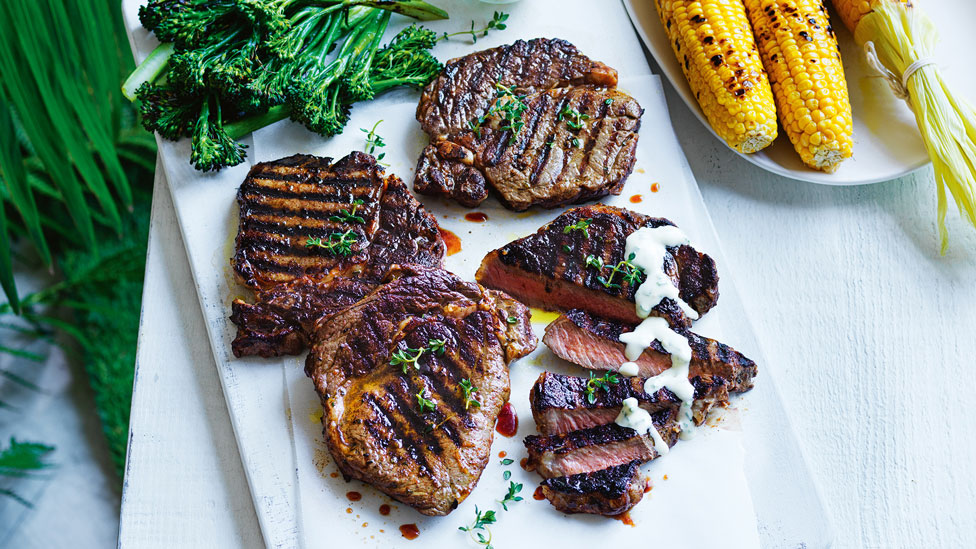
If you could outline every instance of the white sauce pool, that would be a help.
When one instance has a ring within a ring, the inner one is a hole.
[[[618,370],[618,374],[628,377],[633,377],[639,375],[639,369],[638,365],[634,362],[629,361],[622,364]]]
[[[687,316],[694,320],[699,318],[698,313],[679,297],[678,289],[664,270],[664,261],[668,252],[665,248],[689,244],[689,239],[681,230],[673,226],[666,225],[655,228],[643,227],[627,236],[624,256],[628,258],[634,253],[634,258],[629,261],[643,270],[647,278],[638,288],[635,298],[638,317],[645,318],[650,315],[651,310],[665,298],[673,299]]]

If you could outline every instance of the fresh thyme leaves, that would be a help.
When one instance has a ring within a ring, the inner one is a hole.
[[[481,134],[481,127],[488,118],[497,114],[501,120],[498,129],[511,132],[508,143],[513,144],[524,125],[522,117],[528,107],[524,100],[526,96],[514,94],[513,88],[504,86],[500,83],[496,83],[496,89],[497,99],[485,114],[468,123],[469,128],[480,138]]]
[[[489,510],[482,513],[476,505],[475,510],[476,515],[475,520],[471,526],[465,526],[459,527],[460,531],[468,532],[473,540],[489,549],[491,548],[491,533],[487,526],[496,523],[497,519],[496,514],[494,510]],[[476,530],[481,530],[481,532],[476,532]]]
[[[627,259],[619,262],[611,268],[609,276],[604,277],[601,273],[596,280],[606,288],[620,288],[620,284],[613,281],[615,276],[619,273],[622,275],[621,279],[633,287],[641,282],[642,269],[630,262],[637,256],[632,252]],[[602,259],[591,254],[585,258],[585,266],[597,268],[601,272],[607,267]]]
[[[594,377],[592,370],[589,374],[589,379],[587,382],[585,393],[589,403],[595,403],[596,397],[595,393],[597,389],[601,389],[608,393],[609,390],[609,384],[617,384],[619,380],[618,376],[610,372],[606,372],[602,377]]]
[[[506,469],[503,473],[503,480],[509,480],[511,477],[511,471],[507,470]]]
[[[604,102],[607,106],[611,106],[614,101],[614,99],[612,98],[607,98]]]
[[[421,389],[416,395],[421,414],[429,412],[433,412],[436,408],[436,404],[432,401],[425,398],[423,394],[425,389]]]
[[[379,161],[385,157],[385,152],[381,152],[378,156],[374,155],[377,148],[384,148],[386,144],[381,136],[376,133],[376,129],[383,120],[378,120],[370,130],[366,130],[365,128],[360,128],[362,132],[366,133],[366,144],[365,153],[376,156],[376,160]]]
[[[452,36],[470,35],[472,39],[472,43],[476,43],[479,35],[483,37],[487,35],[490,30],[504,30],[508,27],[505,22],[509,17],[508,13],[495,11],[492,20],[489,21],[484,28],[475,30],[475,22],[471,21],[471,29],[467,31],[461,31],[449,34],[445,32],[440,38],[442,40],[449,40]]]
[[[425,353],[426,349],[425,348],[417,349],[409,348],[394,352],[391,358],[390,363],[391,366],[400,366],[405,375],[408,371],[411,364],[414,368],[419,369],[417,362],[421,356]]]
[[[352,246],[358,239],[357,233],[351,229],[342,233],[334,232],[324,239],[322,238],[307,238],[305,245],[307,247],[316,247],[324,250],[332,255],[336,256],[340,255],[349,257],[352,253]]]
[[[563,251],[567,253],[571,253],[572,252],[572,248],[571,247],[567,245],[563,245],[562,247]]]
[[[566,104],[562,108],[559,113],[557,119],[562,122],[564,119],[568,127],[573,130],[581,130],[585,125],[585,120],[590,119],[589,115],[580,112]]]
[[[592,221],[591,219],[581,219],[573,224],[565,226],[563,232],[565,234],[569,234],[574,231],[579,231],[583,233],[584,237],[588,239],[589,237],[588,227],[589,227]]]
[[[431,353],[439,355],[444,355],[446,342],[447,341],[439,339],[429,339],[427,345],[421,349],[408,348],[397,351],[392,354],[389,364],[392,366],[400,366],[403,374],[407,374],[411,366],[418,370],[420,369],[418,361],[426,353]]]
[[[555,143],[554,140],[550,139],[545,144],[546,147],[549,148],[553,147],[554,143]]]
[[[338,214],[330,216],[330,221],[337,222],[344,222],[364,224],[366,220],[361,216],[357,214],[357,208],[365,203],[362,199],[357,199],[352,202],[353,206],[351,210],[343,209],[338,212]]]
[[[509,458],[505,458],[500,461],[501,465],[506,466],[510,465],[514,463],[514,459]]]
[[[512,325],[517,324],[518,320],[517,317],[513,316],[509,316],[506,320],[507,320],[507,323]]]
[[[465,400],[465,411],[472,405],[479,407],[481,406],[479,401],[472,397],[472,393],[478,392],[478,388],[472,385],[469,379],[464,379],[459,382],[459,384],[464,394]]]
[[[516,495],[521,492],[523,487],[522,483],[516,483],[512,480],[509,485],[508,491],[504,498],[500,502],[504,510],[508,511],[507,504],[515,502],[522,501],[523,497]]]
[[[580,147],[580,141],[578,138],[574,137],[575,138],[572,138],[571,142],[574,147]]]

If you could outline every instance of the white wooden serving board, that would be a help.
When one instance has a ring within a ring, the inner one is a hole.
[[[887,85],[866,63],[864,53],[838,17],[831,11],[831,17],[841,51],[852,108],[855,141],[852,158],[844,162],[835,173],[829,174],[805,167],[781,128],[780,135],[774,144],[759,153],[738,155],[765,170],[790,178],[828,185],[857,185],[893,180],[931,163],[918,131],[914,116],[906,103],[896,98]],[[935,2],[918,2],[918,7],[930,15],[941,31],[942,44],[936,49],[937,59],[946,77],[964,97],[976,101],[976,74],[956,52],[968,50],[972,32],[966,25],[976,19],[976,3],[969,0],[943,0]],[[653,0],[623,0],[638,32],[663,72],[691,111],[714,136],[677,62],[661,23]]]
[[[390,170],[410,181],[416,156],[426,141],[411,117],[418,94],[401,90],[355,108],[352,121],[343,135],[326,141],[287,121],[259,131],[244,141],[250,145],[248,163],[213,174],[200,174],[187,163],[189,144],[160,141],[160,153],[170,186],[216,363],[262,531],[269,546],[292,547],[302,542],[297,526],[302,523],[311,545],[335,542],[342,536],[388,544],[399,540],[373,532],[330,514],[311,513],[324,491],[337,491],[313,464],[325,465],[322,459],[308,459],[321,435],[308,419],[314,394],[300,376],[300,360],[235,360],[229,350],[234,331],[227,318],[230,300],[245,293],[234,283],[229,266],[237,215],[235,192],[251,163],[302,151],[338,157],[363,145],[360,129],[384,117],[379,132],[387,139]],[[701,438],[681,445],[670,457],[648,467],[648,473],[680,470],[681,465],[707,456],[711,444],[719,445],[729,458],[716,464],[724,468],[733,493],[715,491],[715,482],[708,483],[709,494],[693,494],[717,502],[713,514],[725,516],[740,528],[742,546],[755,546],[756,530],[764,546],[826,546],[831,538],[829,525],[774,386],[769,365],[763,360],[730,279],[722,279],[720,306],[695,328],[706,334],[717,335],[755,359],[761,366],[758,388],[739,403],[744,429],[707,429]],[[618,68],[646,109],[638,168],[621,197],[608,201],[674,219],[702,249],[724,264],[718,242],[693,179],[671,129],[658,80],[633,78],[649,73],[620,3],[606,0],[599,29],[586,20],[593,6],[584,0],[550,2],[536,1],[507,6],[512,15],[508,30],[479,40],[477,48],[462,42],[441,43],[435,53],[442,59],[523,38],[552,35],[568,38],[592,56]],[[491,202],[485,204],[490,223],[476,226],[460,220],[465,210],[426,200],[443,225],[461,236],[463,253],[448,259],[448,267],[469,279],[484,251],[527,233],[559,213],[546,211],[514,216]],[[607,530],[620,525],[588,517],[554,521],[570,536],[573,529],[604,532],[646,540],[652,519],[665,517],[654,501],[688,496],[707,487],[681,489],[682,480],[656,481],[656,489],[634,513],[637,527]],[[513,367],[513,402],[521,415],[520,437],[532,431],[526,396],[528,386],[543,366],[553,369],[566,368],[544,350]],[[546,505],[530,500],[495,530],[497,539],[522,540],[518,533],[537,530],[535,517],[559,516]],[[487,505],[505,490],[494,459],[479,488],[449,520],[451,533],[472,514],[467,507],[476,503]],[[456,18],[428,25],[438,31],[464,28],[467,21],[489,19],[491,9],[478,4],[441,2]],[[138,0],[125,0],[123,6],[135,56],[140,60],[157,44],[137,23]],[[360,487],[367,496],[351,517],[375,511],[375,495]],[[519,441],[502,439],[493,450],[521,456]],[[700,520],[701,505],[672,507],[671,512]],[[514,467],[513,478],[524,482],[529,499],[537,480]],[[399,508],[389,520],[420,521],[421,516]],[[626,201],[632,194],[642,194],[646,201],[635,205]],[[652,181],[661,183],[660,193],[649,192]],[[391,33],[406,23],[395,17]],[[462,539],[444,537],[445,543],[460,544]],[[296,461],[294,442],[303,456]],[[296,492],[296,467],[301,479]],[[743,467],[748,486],[740,480]],[[286,388],[294,401],[289,408]],[[432,541],[427,525],[425,540]]]

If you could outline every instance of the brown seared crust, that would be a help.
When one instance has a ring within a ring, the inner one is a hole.
[[[500,320],[505,329],[500,338],[506,353],[506,362],[510,362],[528,355],[538,346],[538,340],[531,325],[530,311],[526,306],[512,298],[506,293],[494,290],[485,290],[487,294],[495,300],[496,309]]]
[[[402,180],[392,175],[386,177],[371,155],[356,151],[334,163],[328,158],[300,155],[254,166],[238,192],[241,214],[236,253],[231,262],[239,282],[256,290],[256,303],[236,302],[231,320],[239,327],[232,348],[236,356],[256,355],[270,357],[303,352],[316,322],[364,296],[380,281],[392,264],[414,264],[430,267],[441,267],[446,250],[437,221],[411,194]],[[358,236],[351,257],[335,256],[321,249],[304,246],[309,237],[327,238],[331,233],[353,229]],[[330,220],[341,210],[352,211],[353,206],[365,223]],[[361,205],[351,203],[359,198]]]
[[[708,376],[723,380],[728,385],[727,390],[734,393],[749,391],[753,386],[753,380],[759,371],[755,362],[726,344],[699,335],[687,329],[678,327],[674,330],[686,338],[692,350],[690,373],[695,376]],[[602,340],[601,345],[613,345],[623,358],[623,343],[619,340],[621,333],[634,331],[636,324],[618,322],[601,319],[582,310],[574,309],[552,322],[546,329],[544,340],[554,353],[564,359],[579,362],[578,357],[569,356],[561,346],[551,342],[550,333],[556,330],[568,328],[570,324]],[[645,352],[646,356],[657,355],[670,356],[656,339]],[[585,367],[595,367],[601,370],[606,364],[580,364]],[[586,349],[573,350],[580,353],[585,353]]]
[[[645,490],[646,481],[640,472],[640,460],[634,460],[627,463],[597,471],[547,479],[541,483],[544,494],[557,510],[567,513],[583,513],[613,516],[624,513],[641,501]]]
[[[467,123],[485,114],[496,95],[496,83],[515,88],[518,93],[525,94],[557,87],[587,84],[608,87],[617,86],[617,74],[615,70],[582,54],[569,42],[559,39],[538,38],[527,41],[519,40],[512,44],[478,52],[448,61],[442,73],[425,88],[415,115],[422,128],[435,141],[468,128]]]
[[[583,308],[595,314],[615,321],[636,323],[640,320],[636,315],[634,301],[636,287],[619,279],[620,287],[605,287],[597,278],[605,273],[586,265],[586,257],[592,255],[602,258],[605,264],[614,265],[623,259],[627,236],[642,226],[656,227],[674,224],[667,219],[650,217],[625,209],[599,204],[570,209],[534,233],[487,254],[475,276],[482,285],[505,291],[528,305],[551,310],[567,311],[576,308]],[[718,299],[718,276],[713,259],[687,246],[670,248],[664,267],[695,310],[700,314],[706,313]],[[674,326],[687,326],[691,323],[673,300],[665,299],[654,309],[654,313],[667,319]],[[682,282],[692,278],[681,274],[694,269],[696,282],[710,281],[708,287],[702,285],[690,290],[681,287]],[[589,220],[590,224],[586,234],[578,230],[565,232],[565,228],[582,220]]]
[[[487,195],[486,181],[506,208],[521,212],[534,205],[551,208],[571,203],[580,203],[611,194],[619,194],[634,165],[642,108],[633,98],[617,90],[581,86],[553,89],[528,95],[524,100],[527,108],[522,116],[523,128],[514,139],[510,131],[500,129],[501,119],[496,115],[488,118],[478,131],[457,132],[454,137],[430,144],[419,159],[414,188],[418,193],[452,197],[464,206],[477,206]],[[564,109],[572,109],[588,117],[582,128],[572,129],[561,113]]]
[[[384,493],[428,515],[446,515],[465,499],[476,484],[489,458],[493,429],[499,411],[509,396],[509,379],[501,337],[507,333],[496,308],[495,295],[444,270],[409,266],[392,268],[383,283],[355,304],[319,323],[304,371],[312,380],[324,408],[323,425],[327,446],[342,474],[373,484]],[[432,338],[446,341],[444,354],[427,353],[406,373],[389,363],[394,352],[425,347]],[[481,406],[466,406],[460,381],[469,380],[478,390],[476,396]],[[434,411],[419,411],[417,392],[436,404]]]

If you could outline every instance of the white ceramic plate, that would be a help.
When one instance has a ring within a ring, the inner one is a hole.
[[[853,114],[855,146],[853,158],[844,162],[833,175],[814,170],[803,165],[788,138],[782,133],[773,145],[758,153],[740,156],[766,170],[789,178],[827,185],[861,185],[898,178],[928,164],[929,160],[912,113],[905,103],[896,98],[883,80],[875,76],[864,60],[863,52],[836,17],[834,27],[837,33],[846,73]],[[939,2],[926,2],[923,7],[936,23],[942,34],[938,57],[948,78],[971,99],[976,88],[976,72],[951,65],[953,58],[948,52],[969,50],[964,42],[971,37],[971,31],[963,28],[963,22],[976,20],[976,3],[969,0],[943,0]],[[623,0],[639,34],[666,76],[688,106],[707,128],[711,130],[677,62],[658,17],[653,0]]]

